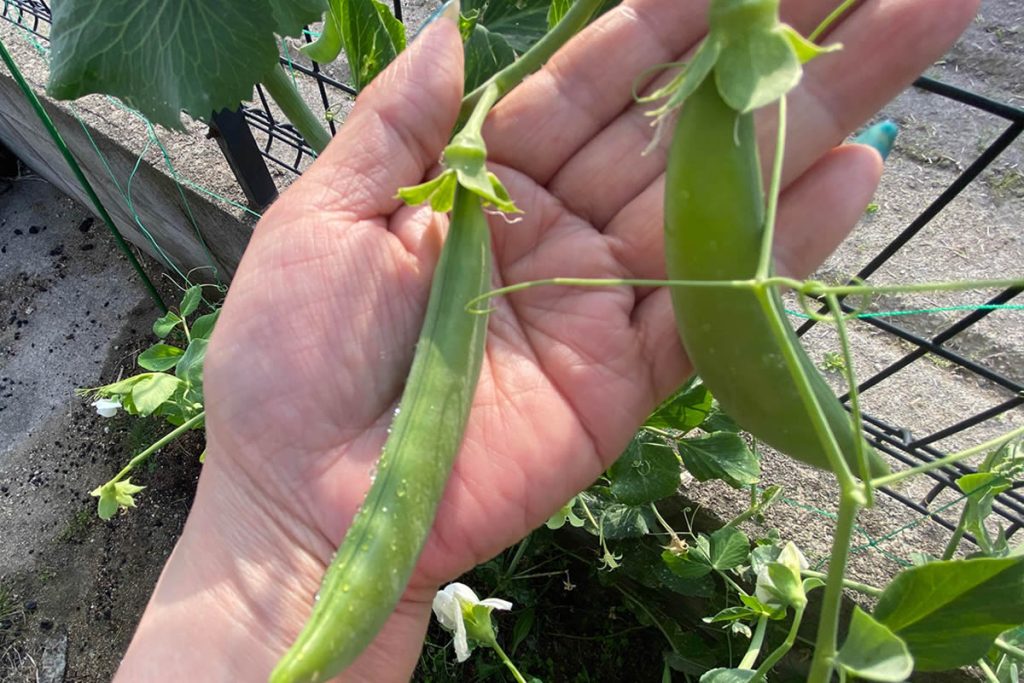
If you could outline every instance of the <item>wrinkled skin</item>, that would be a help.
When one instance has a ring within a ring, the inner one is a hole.
[[[119,680],[262,680],[305,620],[322,573],[362,497],[409,367],[447,219],[394,200],[396,188],[421,182],[433,169],[456,117],[461,95],[461,53],[454,24],[440,19],[364,92],[336,140],[262,218],[236,275],[206,359],[208,456],[188,525],[166,567],[119,673]],[[667,290],[619,288],[535,288],[495,302],[482,374],[466,437],[432,533],[408,591],[376,642],[343,677],[376,681],[408,680],[418,654],[437,587],[524,537],[612,463],[648,412],[685,378],[690,369],[678,341]],[[641,158],[652,132],[630,93],[636,73],[683,56],[702,35],[702,2],[628,0],[575,39],[547,67],[498,105],[485,129],[492,166],[525,214],[517,224],[491,218],[498,285],[554,276],[662,278],[662,149]],[[790,100],[791,130],[775,255],[780,273],[805,277],[836,247],[868,203],[882,168],[878,154],[862,145],[833,148],[946,50],[974,14],[975,0],[868,0],[831,34],[847,48],[813,62]],[[831,0],[784,1],[781,17],[806,34],[833,6]]]

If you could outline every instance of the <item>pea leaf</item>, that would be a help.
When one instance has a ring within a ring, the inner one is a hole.
[[[155,371],[163,371],[172,368],[178,361],[184,352],[181,348],[165,344],[159,343],[154,345],[139,355],[137,362],[140,366],[148,370]]]
[[[165,338],[177,325],[181,323],[181,319],[175,312],[169,311],[154,322],[153,329],[154,334],[159,338]]]
[[[654,439],[641,431],[634,438],[627,449],[610,468],[608,474],[612,481],[611,492],[620,502],[632,505],[637,505],[653,502],[674,494],[679,486],[681,470],[679,460],[669,445]]]
[[[177,365],[175,371],[176,376],[194,387],[202,389],[202,373],[208,341],[204,339],[193,338]]]
[[[695,579],[711,574],[712,568],[703,555],[693,551],[680,554],[665,550],[662,554],[662,560],[666,567],[674,574],[685,579]]]
[[[720,570],[726,570],[735,568],[747,562],[750,554],[750,543],[747,535],[738,529],[730,527],[724,527],[717,530],[710,535],[709,559],[714,568]]]
[[[647,534],[655,524],[648,506],[632,506],[618,502],[608,487],[593,486],[580,494],[578,498],[583,501],[602,529],[595,528],[588,519],[584,529],[597,536],[602,530],[606,539],[638,538]]]
[[[672,571],[662,558],[662,548],[650,539],[632,539],[616,543],[615,550],[622,554],[621,570],[627,576],[650,588],[657,590],[668,589],[685,596],[708,597],[714,593],[714,582],[710,576],[683,576]]]
[[[134,412],[144,416],[149,415],[159,408],[172,396],[179,387],[180,381],[177,377],[163,373],[153,373],[133,385],[131,395],[131,402],[134,408]]]
[[[848,675],[861,679],[886,683],[901,683],[914,671],[914,661],[905,642],[884,625],[877,621],[859,607],[855,606],[851,619],[848,635],[835,660],[838,667]]]
[[[565,15],[572,5],[572,0],[552,0],[549,7],[547,15],[547,24],[549,30],[555,26]]]
[[[686,469],[699,481],[703,482],[714,479],[721,479],[734,488],[741,488],[758,482],[760,475],[759,462],[739,435],[726,432],[717,432],[704,437],[683,439],[676,443]]]
[[[956,668],[970,664],[983,656],[1000,633],[1024,622],[1024,557],[1005,558],[987,558],[953,561],[938,561],[904,570],[885,589],[874,612],[874,618],[905,640],[915,660],[917,671],[936,671]]]
[[[209,339],[220,313],[220,308],[213,312],[199,317],[194,321],[191,327],[191,335],[193,339]]]
[[[305,25],[320,19],[325,9],[324,0],[225,0],[215,3],[187,0],[169,3],[164,0],[63,0],[52,7],[50,94],[59,99],[73,99],[93,92],[118,97],[155,122],[170,128],[182,129],[180,113],[183,109],[200,118],[224,108],[233,108],[241,101],[252,97],[253,84],[261,80],[279,60],[275,34],[297,37]]]
[[[465,63],[465,91],[470,91],[487,81],[491,76],[515,61],[516,53],[505,37],[477,23],[472,28],[464,45]]]
[[[712,409],[712,396],[703,383],[698,382],[692,385],[686,385],[657,407],[645,422],[645,426],[663,430],[676,430],[685,433],[702,424],[709,415]]]
[[[198,285],[187,288],[183,296],[179,309],[181,317],[186,317],[192,314],[197,309],[202,297],[202,287]]]
[[[464,0],[461,4],[461,13],[466,16],[472,16],[475,11],[477,24],[485,27],[493,34],[501,36],[515,51],[518,55],[526,51],[546,33],[548,27],[547,20],[550,0],[519,0],[515,2],[504,0]]]

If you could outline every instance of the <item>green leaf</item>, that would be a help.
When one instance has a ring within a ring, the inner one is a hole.
[[[177,325],[181,323],[181,319],[175,312],[169,311],[166,314],[156,320],[153,325],[153,331],[156,336],[162,339],[166,337]]]
[[[179,387],[180,381],[177,377],[163,373],[154,373],[133,385],[131,397],[134,408],[137,413],[144,416],[149,415],[159,408],[166,401],[172,396]]]
[[[551,0],[547,16],[547,20],[548,30],[551,30],[566,14],[572,5],[572,0]]]
[[[514,655],[517,648],[525,639],[529,634],[535,620],[535,609],[531,607],[525,609],[519,614],[513,627],[513,634],[511,643],[509,647],[509,654]]]
[[[355,88],[362,91],[405,47],[405,37],[404,26],[394,17],[389,8],[376,0],[331,0],[330,15],[331,33],[326,35],[329,41],[321,48],[310,46],[306,53],[312,57],[314,52],[325,58],[316,60],[330,62],[337,56],[335,49],[339,40],[334,31],[340,31],[340,46],[344,48]]]
[[[962,476],[956,480],[957,486],[968,496],[964,516],[966,530],[974,536],[985,555],[994,555],[1005,556],[1009,551],[1002,534],[993,540],[985,522],[992,512],[992,506],[997,495],[1012,487],[1012,482],[1000,474],[993,472],[979,472]]]
[[[662,548],[652,539],[631,539],[616,543],[615,549],[622,554],[621,570],[624,575],[648,587],[658,591],[667,589],[684,596],[699,597],[710,597],[714,592],[715,586],[711,576],[684,577],[674,573],[666,564],[662,558]]]
[[[224,0],[214,3],[186,0],[170,3],[165,0],[62,0],[52,6],[49,94],[59,99],[73,99],[93,92],[116,96],[155,122],[170,128],[182,129],[180,111],[186,110],[196,117],[203,117],[252,97],[253,84],[261,80],[278,61],[277,35],[298,36],[304,26],[320,19],[325,9],[324,0]]]
[[[758,482],[760,475],[760,467],[756,458],[739,435],[726,432],[718,432],[704,437],[683,439],[676,443],[685,467],[700,482],[716,479],[721,479],[734,488],[741,488]]]
[[[874,612],[875,618],[906,641],[920,671],[936,671],[956,668],[970,664],[983,656],[1001,632],[1024,623],[1024,556],[1004,559],[987,558],[953,561],[938,561],[902,571],[885,589]]]
[[[184,351],[178,347],[160,343],[152,346],[141,354],[139,356],[137,360],[138,365],[148,370],[155,371],[162,371],[170,369],[178,362],[179,358],[183,355]]]
[[[740,433],[743,429],[729,415],[720,409],[716,402],[708,416],[699,426],[700,429],[708,433],[713,433],[718,431],[722,431],[734,433]]]
[[[649,506],[631,506],[618,502],[608,488],[594,486],[579,495],[597,521],[605,538],[609,540],[641,537],[649,533],[654,523]],[[596,535],[600,532],[588,522],[584,528]]]
[[[209,339],[213,330],[220,313],[220,308],[213,312],[199,317],[193,323],[190,331],[192,339]]]
[[[634,438],[627,449],[609,469],[608,476],[612,480],[611,492],[620,502],[632,505],[637,505],[653,502],[674,494],[680,485],[681,466],[678,459],[672,448],[663,442],[653,441],[650,436],[641,431]]]
[[[702,383],[698,382],[694,384],[687,384],[661,404],[655,410],[646,420],[645,426],[663,430],[676,430],[686,433],[704,422],[712,410],[712,395]]]
[[[748,537],[738,529],[730,527],[724,527],[717,530],[710,535],[710,547],[709,558],[713,567],[721,571],[732,569],[746,563],[750,554],[750,543]]]
[[[477,23],[470,32],[469,37],[464,46],[465,62],[465,91],[469,92],[485,82],[494,74],[515,61],[516,53],[505,37]]]
[[[490,32],[501,36],[515,51],[517,55],[526,51],[544,35],[548,29],[547,20],[550,0],[463,0],[460,10],[463,15],[470,16],[475,12],[477,25],[482,25]]]
[[[699,679],[700,683],[746,683],[751,680],[755,672],[754,670],[742,669],[735,669],[717,668],[708,671]]]
[[[696,579],[711,574],[712,568],[700,553],[689,552],[680,554],[665,549],[662,554],[662,560],[672,573],[684,579]]]
[[[193,338],[174,370],[177,377],[195,387],[201,389],[202,385],[202,374],[208,340]]]
[[[185,318],[195,312],[202,299],[202,286],[196,285],[187,289],[183,296],[179,309],[181,317]]]
[[[914,661],[905,642],[884,625],[877,621],[859,607],[855,605],[847,637],[835,660],[838,667],[847,674],[862,679],[887,683],[901,683],[914,671]]]

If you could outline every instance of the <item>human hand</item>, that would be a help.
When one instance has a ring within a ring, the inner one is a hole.
[[[233,282],[206,360],[208,457],[189,523],[152,599],[120,672],[124,680],[143,680],[150,666],[162,680],[179,680],[200,670],[204,678],[263,679],[303,624],[326,565],[367,489],[410,363],[447,220],[423,207],[404,207],[393,197],[398,187],[419,183],[435,163],[451,131],[461,96],[461,53],[454,24],[443,19],[431,27],[363,95],[335,142],[262,218]],[[619,454],[641,421],[690,372],[677,337],[667,289],[599,288],[539,288],[493,301],[485,360],[464,442],[432,532],[405,596],[381,635],[345,676],[376,681],[407,679],[416,661],[436,588],[520,539],[599,475]],[[640,157],[652,133],[630,93],[635,75],[654,65],[678,59],[700,39],[704,3],[633,0],[606,14],[496,108],[484,130],[490,161],[525,216],[516,224],[492,217],[496,286],[554,276],[601,278],[663,278],[661,235],[663,151]],[[776,249],[779,271],[799,277],[809,274],[839,242],[867,205],[881,169],[877,153],[858,145],[831,149],[946,49],[973,15],[974,0],[878,0],[858,9],[832,33],[847,48],[809,65],[803,82],[791,96],[790,131]],[[806,34],[832,7],[831,0],[793,0],[784,4],[784,19]]]

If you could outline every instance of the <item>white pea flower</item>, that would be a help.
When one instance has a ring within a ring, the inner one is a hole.
[[[775,562],[767,563],[758,571],[754,596],[765,605],[783,607],[807,601],[803,591],[801,572],[809,568],[809,564],[804,556],[794,543],[787,542]],[[775,565],[774,576],[771,569]]]
[[[120,400],[108,398],[99,398],[91,404],[100,416],[107,418],[114,417],[121,405]]]
[[[494,631],[490,621],[491,610],[511,610],[512,602],[494,598],[480,599],[470,587],[460,583],[452,583],[436,593],[432,605],[433,611],[438,621],[445,629],[454,633],[454,641],[457,660],[462,663],[467,660],[470,654],[468,638],[486,644],[495,643]]]

